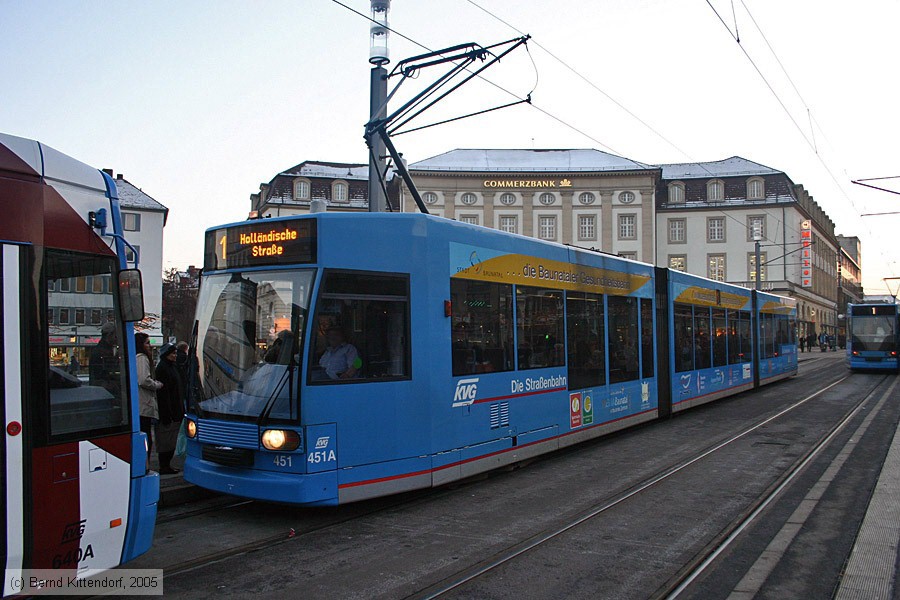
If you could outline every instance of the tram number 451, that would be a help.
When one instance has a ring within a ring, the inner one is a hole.
[[[307,460],[308,463],[316,464],[334,461],[336,460],[336,454],[334,450],[324,450],[320,451],[313,451],[309,452]]]

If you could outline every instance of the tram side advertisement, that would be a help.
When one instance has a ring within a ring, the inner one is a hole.
[[[208,271],[235,268],[289,264],[307,264],[316,262],[317,231],[315,218],[302,220],[282,221],[262,220],[256,223],[223,228],[207,231],[205,240],[204,269]]]
[[[606,384],[594,389],[571,389],[565,366],[532,369],[528,375],[514,371],[457,379],[452,406],[456,408],[474,405],[554,395],[566,402],[570,431],[593,426],[648,412],[656,408],[656,381],[654,377],[644,377],[625,382]],[[451,242],[450,247],[450,278],[506,284],[514,284],[570,291],[648,298],[653,294],[650,272],[628,272],[560,261]]]

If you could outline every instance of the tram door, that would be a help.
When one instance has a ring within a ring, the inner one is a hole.
[[[112,275],[115,271],[115,259],[51,250],[44,251],[40,261],[35,260],[30,246],[3,246],[3,387],[6,430],[4,486],[7,568],[66,569],[80,574],[119,565],[125,540],[130,495],[132,442],[125,361],[121,349],[122,327],[114,309]],[[102,310],[102,322],[76,330],[63,324],[73,319],[60,317],[60,312]]]

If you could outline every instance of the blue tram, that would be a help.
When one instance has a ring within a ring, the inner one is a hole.
[[[195,326],[196,381],[192,382],[185,479],[206,488],[246,497],[309,505],[332,505],[451,482],[652,419],[676,410],[797,373],[791,301],[612,256],[419,214],[325,214],[249,221],[207,230],[205,264]]]
[[[900,332],[898,325],[898,317],[900,306],[895,303],[848,304],[848,320],[847,364],[850,369],[859,370],[898,370],[898,336]]]

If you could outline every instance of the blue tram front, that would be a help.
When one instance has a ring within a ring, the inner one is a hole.
[[[208,488],[241,496],[304,504],[331,504],[442,484],[658,416],[652,266],[422,215],[325,215],[259,220],[208,230],[205,266],[197,312],[194,350],[198,363],[192,388],[186,480]]]
[[[898,311],[898,305],[893,303],[873,303],[869,304],[848,304],[849,321],[848,325],[847,362],[849,368],[863,370],[898,370],[898,364]]]

